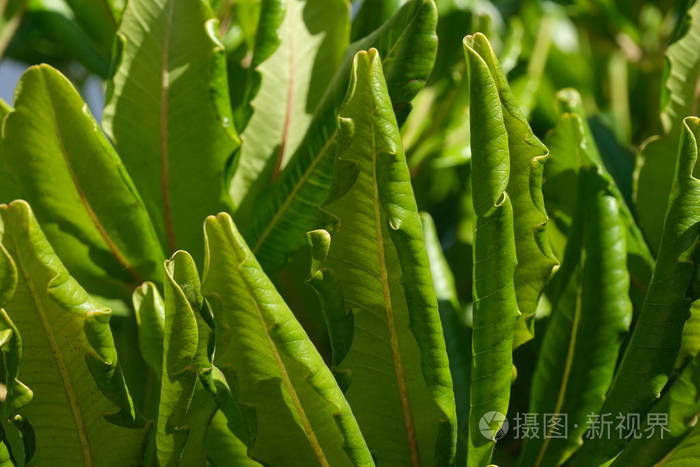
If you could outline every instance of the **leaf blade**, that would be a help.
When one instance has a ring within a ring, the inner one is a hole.
[[[235,402],[247,419],[248,434],[240,438],[249,443],[249,456],[262,463],[281,463],[295,465],[350,463],[357,465],[374,465],[348,404],[333,377],[313,345],[253,256],[230,217],[224,213],[207,218],[205,225],[207,243],[203,293],[211,306],[218,331],[216,366],[220,368],[233,392]]]
[[[202,233],[198,226],[206,216],[231,206],[224,186],[227,182],[225,171],[232,153],[239,145],[230,110],[223,47],[216,36],[215,27],[208,4],[204,1],[160,0],[156,1],[134,0],[127,4],[118,33],[123,40],[120,63],[111,82],[102,124],[113,141],[144,200],[166,252],[173,253],[178,247],[191,251],[196,259],[202,255]]]
[[[348,376],[348,398],[365,436],[379,463],[414,465],[451,463],[454,456],[456,436],[454,397],[437,302],[423,240],[422,227],[396,122],[384,78],[381,59],[376,48],[355,54],[349,94],[339,113],[339,136],[350,142],[339,155],[339,164],[355,167],[357,180],[348,191],[323,208],[338,223],[326,262],[342,284],[346,310],[354,316],[354,338],[347,355],[336,367],[337,372]],[[341,181],[349,177],[340,170],[336,175]]]
[[[386,23],[371,35],[351,45],[346,52],[344,63],[338,71],[317,110],[308,132],[272,190],[258,201],[255,220],[244,231],[244,236],[266,271],[274,271],[283,265],[290,254],[303,246],[306,232],[316,227],[320,214],[318,208],[324,203],[330,192],[338,136],[335,126],[338,109],[343,101],[349,79],[354,53],[364,48],[376,47],[385,61],[385,76],[394,107],[400,119],[408,112],[411,100],[427,79],[432,68],[436,51],[435,27],[437,18],[434,0],[411,0]]]
[[[20,275],[17,290],[6,307],[23,336],[24,351],[22,377],[34,392],[34,401],[19,410],[19,414],[30,420],[37,439],[37,450],[32,460],[32,464],[57,463],[61,465],[103,465],[114,462],[127,464],[139,460],[138,441],[141,431],[110,425],[104,416],[117,423],[134,426],[135,414],[119,367],[109,324],[109,310],[101,309],[69,275],[46,240],[26,203],[20,201],[0,206],[4,228],[2,241],[15,260]],[[99,455],[106,449],[114,453],[109,457]]]
[[[3,140],[3,163],[20,196],[30,201],[51,242],[76,277],[87,285],[91,292],[113,298],[127,295],[130,284],[139,283],[146,278],[158,280],[156,269],[162,255],[157,237],[142,201],[114,150],[86,108],[77,91],[63,75],[46,64],[30,68],[22,76],[13,111],[6,117]]]
[[[700,134],[700,121],[692,116],[684,120],[674,179],[656,265],[643,306],[604,404],[600,413],[635,413],[644,414],[658,397],[666,383],[671,372],[679,349],[684,322],[687,318],[694,292],[690,288],[696,266],[695,249],[692,243],[698,234],[696,225],[699,181],[693,176],[698,152],[697,139]],[[603,462],[615,456],[624,446],[626,440],[614,433],[609,439],[592,439],[585,443],[574,459],[574,465],[590,465],[597,462]],[[628,388],[636,388],[632,393]]]

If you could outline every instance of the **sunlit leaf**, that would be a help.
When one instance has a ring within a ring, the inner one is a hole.
[[[3,228],[2,243],[14,260],[17,269],[18,283],[14,295],[4,306],[22,337],[23,353],[19,377],[34,393],[33,401],[15,411],[30,421],[37,440],[37,448],[30,465],[67,465],[80,466],[133,464],[140,459],[139,444],[140,430],[124,426],[135,426],[135,413],[120,370],[109,325],[110,311],[97,304],[68,273],[47,241],[27,204],[19,201],[0,206]]]
[[[226,167],[238,145],[238,137],[233,126],[227,82],[224,50],[216,35],[216,24],[206,0],[133,0],[128,2],[120,26],[119,63],[109,88],[103,123],[143,199],[167,254],[179,248],[188,249],[198,260],[202,253],[202,234],[200,226],[206,216],[230,207],[226,186]]]

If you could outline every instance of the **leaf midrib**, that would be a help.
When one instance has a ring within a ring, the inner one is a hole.
[[[85,424],[79,406],[78,398],[74,388],[60,348],[51,328],[42,303],[39,299],[31,281],[24,268],[23,261],[19,260],[16,262],[18,270],[25,282],[35,305],[35,309],[47,338],[48,343],[59,374],[63,383],[63,387],[67,397],[71,414],[74,420],[82,456],[84,462],[84,466],[89,467],[93,466],[92,454]],[[19,247],[13,234],[11,237],[14,245],[15,251],[19,251]]]
[[[326,467],[330,467],[329,463],[303,406],[289,375],[276,345],[269,332],[270,328],[264,317],[253,292],[255,286],[249,282],[246,274],[241,273],[241,277],[250,295],[250,301],[254,308],[261,325],[264,330],[264,334],[274,357],[284,385],[286,387],[298,414],[305,434],[321,466]],[[242,261],[239,266],[239,271],[243,264]]]
[[[308,167],[298,182],[294,186],[263,232],[258,238],[253,248],[253,252],[257,253],[273,230],[274,230],[279,219],[284,215],[289,206],[295,198],[296,194],[310,177],[312,172],[337,136],[337,127]],[[392,55],[407,32],[415,22],[420,9],[416,9],[410,21],[408,21],[395,42],[382,60],[383,66],[392,59]]]
[[[265,242],[276,226],[278,221],[285,213],[291,203],[296,199],[296,195],[311,175],[316,167],[335,140],[337,136],[337,128],[329,138],[302,176],[302,177],[294,186],[280,208],[275,214],[270,222],[262,233],[261,233],[252,249],[253,253],[257,253]]]
[[[380,270],[380,278],[382,285],[384,305],[387,321],[386,321],[389,338],[393,366],[402,408],[403,421],[406,429],[406,434],[412,467],[420,467],[420,456],[417,443],[415,428],[400,350],[394,316],[394,312],[386,262],[386,253],[384,247],[380,205],[378,189],[377,164],[377,152],[374,125],[370,126],[372,150],[372,181],[374,217],[377,242],[377,253]]]
[[[284,158],[290,130],[293,113],[293,105],[295,93],[294,90],[296,80],[295,71],[295,49],[296,45],[294,29],[289,18],[284,18],[287,25],[287,34],[289,45],[288,70],[289,76],[287,86],[285,114],[280,144],[277,155],[272,180],[276,180],[279,176],[283,167]],[[292,12],[287,11],[286,16]]]
[[[551,413],[559,414],[564,404],[565,395],[567,391],[572,368],[582,310],[581,305],[581,293],[578,292],[582,286],[582,277],[580,272],[578,280],[576,304],[572,321],[570,337],[566,355],[565,365],[554,409]],[[539,467],[543,460],[551,439],[551,434],[554,426],[550,427],[545,427],[546,431],[546,436],[535,461],[532,467]]]
[[[59,122],[56,110],[56,105],[48,83],[45,78],[44,71],[41,71],[41,78],[47,91],[46,94],[51,104],[49,107],[53,117],[53,121],[56,126],[56,135],[61,155],[72,182],[80,200],[88,216],[97,230],[100,236],[117,261],[137,283],[141,283],[145,280],[141,275],[130,263],[114,242],[104,226],[93,209],[80,183],[77,175],[68,156],[68,152],[65,146],[62,131],[58,128]]]

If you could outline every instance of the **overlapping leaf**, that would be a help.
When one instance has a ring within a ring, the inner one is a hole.
[[[205,308],[196,267],[190,255],[183,251],[178,251],[165,265],[166,275],[164,289],[163,353],[155,446],[158,464],[162,466],[187,465],[182,456],[191,431],[204,432],[213,413],[203,405],[202,401],[209,397],[198,383],[200,373],[211,368],[208,349],[210,331],[203,319],[198,314]],[[194,404],[195,395],[199,395],[199,404]],[[196,416],[205,413],[204,418]]]
[[[324,321],[326,326],[330,341],[332,353],[331,365],[338,365],[346,356],[352,343],[354,331],[353,314],[350,310],[346,309],[340,279],[335,272],[327,267],[325,263],[327,259],[331,244],[331,236],[329,232],[322,229],[310,231],[307,235],[311,252],[310,273],[306,281],[308,285],[312,287],[318,296]]]
[[[144,201],[158,232],[163,247],[170,253],[179,248],[187,249],[196,258],[201,258],[202,246],[201,223],[205,217],[231,206],[227,192],[226,166],[238,144],[230,109],[223,47],[216,37],[216,23],[205,0],[133,0],[128,3],[119,28],[120,42],[119,64],[112,80],[103,122]]]
[[[75,89],[63,75],[46,64],[27,70],[20,81],[14,109],[5,119],[1,164],[16,187],[17,195],[31,202],[36,215],[52,245],[71,271],[92,293],[110,297],[128,297],[131,289],[145,279],[159,280],[158,266],[163,256],[155,231],[142,201],[119,158]]]
[[[625,227],[616,196],[610,190],[609,179],[600,175],[598,167],[587,161],[579,171],[577,207],[562,267],[559,272],[550,321],[542,344],[533,380],[529,413],[536,414],[538,435],[526,440],[520,466],[559,465],[581,445],[590,413],[598,413],[613,376],[623,336],[631,321],[632,305],[628,295],[629,275],[626,266],[627,255],[625,237]],[[542,418],[544,414],[566,414],[566,418],[557,419],[554,426],[545,426]],[[568,433],[565,438],[552,435],[561,432]]]
[[[2,244],[10,253],[16,266],[18,281],[14,295],[6,304],[7,313],[22,336],[23,354],[20,378],[34,391],[33,401],[15,411],[30,421],[38,447],[29,465],[88,466],[133,464],[140,459],[139,445],[140,430],[122,427],[135,425],[134,409],[120,370],[109,325],[110,311],[95,303],[68,273],[45,238],[26,202],[18,201],[0,207],[2,218]]]
[[[513,330],[519,314],[514,277],[517,262],[513,218],[513,205],[507,189],[511,167],[508,145],[509,141],[497,87],[488,65],[480,55],[489,47],[484,36],[465,37],[465,53],[470,73],[470,116],[472,156],[472,189],[476,223],[473,244],[474,257],[472,359],[470,395],[468,466],[475,467],[489,464],[498,431],[508,410],[512,369]],[[486,435],[482,434],[481,419],[486,421]]]
[[[601,413],[639,414],[643,416],[659,395],[667,382],[679,350],[684,321],[688,318],[690,305],[695,293],[691,286],[696,270],[696,249],[700,216],[700,182],[696,177],[700,120],[689,116],[684,121],[673,184],[656,265],[643,305],[604,405],[601,409]],[[584,466],[596,465],[614,457],[625,445],[626,439],[618,433],[612,433],[610,438],[597,438],[589,440],[575,457],[574,465]]]
[[[343,101],[349,80],[353,55],[359,50],[371,47],[377,48],[384,62],[384,73],[394,109],[400,121],[407,115],[412,99],[428,78],[433,64],[436,50],[436,38],[435,34],[436,12],[433,0],[412,0],[405,5],[386,23],[371,35],[352,44],[346,52],[345,61],[338,71],[317,110],[305,136],[276,184],[255,203],[255,217],[244,231],[245,238],[267,272],[275,271],[284,264],[289,255],[304,245],[306,232],[316,227],[319,216],[319,208],[328,197],[338,143],[337,112]]]
[[[700,412],[700,357],[692,359],[658,402],[652,406],[647,415],[638,428],[638,433],[630,436],[631,440],[625,449],[615,460],[611,466],[621,466],[655,464],[660,461],[680,443],[692,430],[697,423],[697,419]]]
[[[473,123],[471,134],[477,131],[484,132],[489,125],[505,145],[493,149],[500,152],[492,156],[501,158],[500,165],[507,184],[506,190],[512,203],[515,244],[518,264],[515,271],[515,284],[518,307],[522,314],[516,325],[514,343],[516,347],[532,337],[529,321],[534,315],[541,292],[557,265],[557,260],[552,251],[546,229],[547,219],[541,188],[543,168],[549,151],[532,132],[526,119],[518,107],[498,63],[497,59],[486,38],[480,33],[466,39],[465,46],[469,49],[468,60],[478,60],[470,70],[471,91],[490,97],[491,101],[471,101],[470,118]],[[492,195],[479,202],[487,203],[474,208],[483,215],[487,209],[500,195],[498,183],[492,183],[487,192]],[[472,178],[480,177],[482,158],[473,163],[475,173]],[[497,94],[491,97],[486,88],[495,87]],[[476,149],[472,142],[472,155]]]
[[[276,178],[303,138],[318,103],[342,60],[344,51],[349,44],[349,7],[346,0],[267,0],[261,7],[261,17],[251,66],[254,70],[249,82],[252,115],[241,135],[242,146],[237,165],[231,184],[230,194],[237,207],[245,197],[249,204],[238,209],[252,209],[251,203],[270,182]]]
[[[243,413],[246,421],[238,438],[248,444],[249,455],[259,462],[272,465],[304,466],[313,465],[370,465],[374,464],[350,407],[332,375],[303,329],[265,274],[227,214],[220,214],[205,221],[206,253],[203,292],[211,307],[216,325],[216,352],[214,364],[223,372],[231,389],[235,406]]]
[[[434,222],[428,213],[421,212],[422,225],[426,251],[430,262],[430,268],[438,304],[446,347],[448,353],[455,397],[455,405],[457,410],[458,434],[456,464],[462,464],[466,459],[467,427],[469,395],[469,386],[471,359],[469,338],[470,332],[461,315],[461,309],[455,285],[455,279],[442,250]]]
[[[162,372],[163,348],[164,342],[165,312],[163,299],[154,284],[148,282],[135,289],[132,300],[135,318],[138,329],[138,337],[140,352],[144,360],[153,372],[160,378]]]
[[[576,207],[576,197],[571,195],[578,182],[578,171],[581,166],[595,166],[599,175],[606,181],[609,192],[617,201],[621,218],[625,226],[627,258],[627,265],[631,278],[631,293],[635,307],[641,306],[655,261],[650,252],[645,239],[632,213],[614,180],[606,168],[600,155],[586,120],[580,95],[575,89],[563,89],[557,95],[562,111],[556,127],[547,137],[547,144],[551,151],[552,156],[545,168],[546,182],[543,186],[543,191],[548,207],[557,218],[560,228],[573,232],[571,225]]]
[[[421,224],[395,118],[383,76],[380,56],[375,49],[356,54],[351,77],[350,92],[339,113],[340,137],[349,143],[339,156],[337,177],[339,184],[355,179],[351,188],[323,208],[338,223],[325,264],[334,272],[343,288],[346,313],[351,313],[354,329],[352,343],[345,357],[334,369],[342,375],[348,399],[378,464],[399,465],[448,465],[454,455],[456,430],[454,397],[437,302],[423,240]]]
[[[16,267],[14,262],[4,246],[0,243],[0,353],[2,360],[6,393],[2,407],[2,416],[7,418],[32,400],[33,394],[31,390],[18,379],[20,366],[22,358],[22,340],[18,330],[3,307],[10,301],[16,290],[18,280]]]
[[[697,88],[697,79],[700,72],[700,2],[694,2],[685,13],[686,17],[681,22],[676,41],[669,46],[666,52],[666,76],[662,96],[664,100],[660,116],[664,134],[647,141],[641,153],[641,166],[639,170],[636,194],[636,201],[638,208],[639,222],[654,252],[658,251],[663,229],[663,221],[673,181],[673,156],[678,139],[682,132],[681,118],[694,113]]]

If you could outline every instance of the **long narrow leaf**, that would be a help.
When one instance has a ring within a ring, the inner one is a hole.
[[[640,424],[638,433],[630,437],[631,441],[624,450],[611,465],[615,467],[649,464],[654,464],[660,461],[678,445],[689,434],[696,423],[700,409],[700,357],[691,360],[661,399],[649,411],[645,421]]]
[[[338,373],[345,376],[346,394],[366,438],[379,464],[398,465],[448,465],[454,456],[456,429],[454,398],[448,360],[419,216],[397,125],[385,83],[379,54],[374,48],[355,56],[350,86],[351,92],[339,113],[341,138],[351,142],[339,155],[339,182],[349,179],[357,180],[347,192],[323,209],[338,222],[326,263],[334,271],[342,285],[346,308],[353,315],[354,335],[348,354],[335,368]]]
[[[45,238],[26,202],[19,201],[0,206],[3,226],[2,243],[12,256],[18,270],[18,284],[13,297],[5,306],[21,335],[24,349],[20,377],[34,392],[33,401],[17,411],[30,422],[37,440],[37,448],[30,465],[80,466],[121,465],[133,464],[139,460],[139,438],[142,431],[115,425],[134,425],[135,417],[133,406],[125,387],[109,325],[110,311],[95,303],[68,273]]]
[[[458,426],[458,435],[456,459],[457,464],[463,463],[466,459],[467,430],[471,357],[470,350],[470,330],[465,323],[462,315],[453,274],[442,250],[435,224],[428,213],[422,211],[421,218],[426,250],[430,263],[430,268],[438,304],[446,347],[448,353],[454,389]]]
[[[166,280],[165,278],[162,376],[161,380],[156,439],[157,462],[162,466],[174,466],[183,465],[181,457],[191,429],[204,431],[209,419],[198,419],[194,416],[201,408],[192,404],[195,394],[204,391],[201,387],[197,390],[200,372],[204,371],[211,367],[207,351],[209,332],[205,324],[197,315],[203,306],[199,280],[195,264],[190,255],[183,251],[178,251],[171,259],[165,262]]]
[[[695,177],[700,131],[700,119],[689,117],[684,120],[673,185],[655,269],[644,303],[612,385],[600,413],[645,414],[651,405],[659,396],[669,377],[679,350],[684,321],[688,318],[690,305],[693,297],[691,285],[696,269],[695,253],[700,222],[700,181]],[[574,465],[582,466],[597,465],[613,457],[624,447],[626,439],[615,431],[609,438],[600,437],[588,440],[576,456]]]
[[[343,53],[349,42],[349,6],[346,0],[266,0],[261,6],[261,17],[251,66],[254,70],[251,87],[255,93],[251,103],[252,115],[241,135],[242,146],[236,171],[233,178],[230,191],[234,203],[238,206],[244,197],[252,200],[277,176],[296,149],[305,134],[315,110],[336,69],[342,63]]]
[[[551,151],[551,159],[545,167],[545,182],[543,189],[548,208],[551,207],[554,215],[558,216],[561,222],[570,224],[574,215],[576,200],[571,194],[577,183],[578,171],[581,166],[591,165],[596,167],[599,174],[607,183],[609,192],[615,197],[625,226],[627,256],[627,265],[631,278],[631,294],[635,308],[640,308],[654,267],[654,260],[636,220],[612,177],[606,168],[586,120],[581,97],[578,92],[572,89],[564,89],[557,93],[562,112],[554,130],[548,134],[546,142]]]
[[[508,157],[510,170],[507,174],[507,192],[512,204],[517,264],[515,272],[515,285],[518,305],[521,315],[516,325],[514,340],[515,347],[532,338],[531,319],[534,315],[541,294],[558,262],[552,251],[546,229],[547,219],[541,188],[543,168],[549,151],[532,132],[525,117],[515,101],[495,54],[484,35],[476,34],[465,39],[465,47],[469,49],[468,60],[479,59],[487,68],[477,66],[470,68],[471,88],[476,93],[475,87],[495,86],[497,93],[490,101],[471,102],[470,117],[473,124],[471,133],[482,131],[484,126],[493,125],[505,134],[500,137],[505,139],[507,146],[503,148],[503,157]],[[498,106],[499,112],[495,114],[492,108]],[[472,153],[482,148],[475,148],[472,143]]]
[[[559,465],[582,444],[589,413],[598,413],[612,379],[623,336],[631,321],[632,305],[628,295],[629,277],[626,266],[625,230],[617,198],[610,188],[609,181],[598,173],[599,168],[587,166],[581,169],[579,177],[578,211],[571,229],[576,232],[570,237],[559,280],[563,284],[553,302],[553,311],[542,345],[534,376],[529,412],[537,415],[538,435],[526,440],[520,464],[524,466]],[[562,414],[558,420],[547,420],[558,425],[545,425],[544,414]],[[564,439],[558,433],[568,433]]]
[[[159,280],[158,266],[163,259],[162,250],[146,209],[118,156],[92,116],[75,88],[61,73],[46,64],[27,69],[20,81],[14,109],[5,119],[2,163],[18,189],[18,195],[30,202],[49,240],[71,272],[92,293],[110,297],[128,297],[132,288],[146,279]]]
[[[371,35],[351,45],[346,52],[345,61],[336,74],[324,97],[304,138],[274,187],[259,200],[255,200],[255,217],[244,231],[244,236],[266,271],[271,272],[282,266],[290,255],[304,245],[306,232],[317,227],[320,212],[318,208],[325,202],[329,194],[338,143],[337,113],[344,100],[352,66],[353,55],[359,50],[371,47],[377,48],[384,64],[384,73],[394,109],[401,122],[410,108],[410,102],[426,81],[432,68],[436,51],[436,42],[435,30],[437,13],[433,0],[412,0],[405,5],[386,23]]]
[[[511,167],[508,149],[509,141],[497,88],[488,65],[475,48],[477,41],[486,47],[485,38],[467,36],[464,46],[470,74],[470,115],[472,158],[472,186],[474,211],[477,217],[473,245],[474,257],[473,278],[473,293],[474,297],[469,427],[468,466],[479,467],[489,463],[498,433],[508,409],[512,369],[513,330],[519,314],[514,278],[517,261],[511,198],[507,192]]]
[[[109,89],[103,123],[143,199],[156,227],[161,242],[168,255],[180,247],[189,251],[198,259],[202,253],[202,234],[200,226],[206,216],[231,206],[225,187],[228,183],[225,174],[227,164],[238,144],[230,108],[223,47],[216,37],[216,24],[206,0],[133,0],[128,2],[119,29],[119,63]]]
[[[306,334],[265,274],[227,214],[220,214],[205,221],[206,253],[203,291],[213,311],[217,331],[215,364],[224,374],[233,394],[234,401],[246,418],[246,434],[239,438],[248,443],[249,456],[263,464],[297,466],[320,465],[325,466],[350,464],[368,466],[374,464],[350,407],[332,375]]]
[[[694,103],[696,99],[698,77],[700,73],[700,2],[684,2],[689,7],[679,24],[681,33],[666,51],[666,80],[662,89],[662,100],[660,117],[664,133],[648,140],[642,149],[636,194],[636,201],[638,208],[639,222],[653,251],[657,253],[663,230],[663,221],[674,178],[672,159],[678,139],[682,133],[682,118],[695,112]]]

